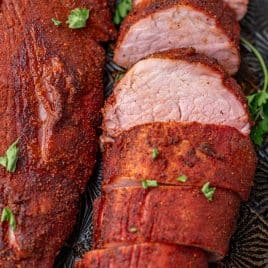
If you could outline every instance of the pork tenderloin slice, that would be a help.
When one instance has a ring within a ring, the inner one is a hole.
[[[196,123],[184,123],[169,122],[165,123],[153,123],[134,127],[118,136],[113,143],[106,143],[104,157],[103,185],[133,185],[135,182],[140,185],[140,181],[145,178],[149,178],[157,181],[162,184],[171,185],[179,185],[202,186],[205,182],[210,181],[212,185],[234,191],[244,200],[248,198],[255,171],[256,159],[254,148],[249,137],[246,137],[233,128],[227,126],[207,125]],[[187,181],[183,183],[176,179],[182,175],[187,176]],[[155,154],[153,158],[153,150],[155,150]]]
[[[130,245],[111,248],[91,251],[85,254],[84,258],[76,263],[75,267],[78,268],[124,268],[128,267],[143,268],[145,267],[150,268],[177,267],[189,267],[208,268],[208,263],[206,253],[202,250],[193,248],[174,245],[155,243],[141,243],[143,244]]]
[[[229,240],[233,232],[240,203],[239,197],[235,193],[217,188],[212,201],[210,203],[201,192],[201,188],[168,186],[161,186],[145,190],[141,186],[137,187],[118,187],[104,186],[102,198],[95,203],[94,227],[94,234],[95,248],[104,248],[118,246],[121,244],[134,244],[146,242],[156,242],[167,243],[190,246],[201,248],[210,253],[210,260],[213,261],[223,258],[228,249]],[[137,232],[130,231],[134,226],[137,230]]]
[[[114,138],[121,132],[134,126],[157,121],[164,122],[170,121],[189,122],[195,121],[206,124],[214,124],[231,126],[237,129],[242,133],[246,135],[250,133],[250,118],[246,100],[238,85],[235,80],[227,76],[223,69],[214,61],[209,59],[203,55],[197,54],[191,49],[178,50],[156,54],[135,64],[116,85],[112,95],[108,100],[103,111],[103,126],[104,134]]]
[[[225,4],[226,3],[235,11],[237,19],[240,20],[243,18],[247,11],[248,3],[250,1],[246,0],[224,0]],[[155,2],[155,0],[133,0],[132,3],[134,8],[139,8],[139,6],[143,7],[144,5],[148,5],[151,3]]]
[[[153,53],[170,49],[189,47],[193,47],[198,51],[218,60],[230,74],[236,73],[239,67],[240,62],[239,47],[239,38],[240,30],[238,22],[234,18],[233,11],[221,1],[215,0],[203,1],[205,0],[170,0],[168,1],[156,0],[149,5],[133,11],[124,21],[121,27],[119,36],[115,50],[114,59],[116,63],[126,68],[128,68],[143,58]]]

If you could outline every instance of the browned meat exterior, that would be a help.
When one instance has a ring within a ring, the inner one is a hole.
[[[146,190],[141,187],[121,187],[117,188],[110,186],[104,186],[101,200],[95,203],[94,236],[95,248],[102,248],[113,247],[125,244],[138,244],[144,242],[155,242],[177,244],[198,247],[210,252],[210,260],[216,260],[221,258],[227,253],[229,241],[234,229],[236,216],[238,212],[240,201],[237,195],[229,191],[223,190],[219,188],[215,191],[213,202],[209,202],[201,192],[201,188],[169,186],[160,186],[156,188],[151,188]],[[133,232],[133,228],[138,231]]]
[[[124,21],[121,27],[119,36],[115,50],[114,58],[115,62],[124,67],[128,68],[143,58],[153,53],[175,48],[192,47],[198,51],[218,60],[230,74],[234,74],[238,70],[240,62],[239,51],[239,35],[240,31],[238,22],[234,18],[234,13],[223,1],[215,0],[153,0],[141,3],[140,8],[134,10]]]
[[[3,0],[1,4],[0,29],[0,112],[1,116],[0,145],[0,155],[3,155],[12,142],[19,138],[18,146],[20,150],[19,159],[15,173],[9,173],[1,165],[0,170],[1,181],[0,208],[9,207],[15,216],[17,228],[13,231],[6,222],[1,225],[0,268],[31,267],[47,268],[52,267],[55,257],[64,241],[69,235],[75,222],[79,198],[94,167],[97,144],[96,128],[100,121],[99,111],[103,103],[102,88],[102,78],[105,55],[103,50],[96,41],[107,41],[113,34],[113,27],[110,21],[110,14],[105,0],[93,1],[89,0],[67,1],[41,1],[19,0],[15,1]],[[50,20],[54,17],[65,22],[71,10],[77,7],[90,8],[90,17],[87,28],[80,30],[71,30],[64,24],[57,28]]]
[[[249,0],[224,0],[236,13],[238,21],[239,20],[240,20],[244,17],[247,12],[247,11]]]
[[[256,159],[253,146],[249,137],[245,137],[235,129],[226,126],[206,125],[195,123],[179,123],[171,122],[169,123],[157,123],[144,125],[135,127],[123,133],[115,139],[115,142],[106,145],[104,156],[104,184],[121,185],[132,185],[136,183],[140,185],[139,181],[149,178],[157,181],[162,184],[181,186],[179,185],[201,186],[208,181],[214,186],[231,190],[239,194],[243,200],[247,200],[254,176]],[[183,184],[175,179],[184,174],[188,179]],[[155,159],[152,155],[154,150],[158,150]]]
[[[226,3],[235,11],[237,19],[239,20],[243,18],[247,11],[248,2],[250,2],[247,0],[224,0],[225,4]],[[152,0],[133,0],[133,7],[138,8],[139,8],[139,5],[143,4],[144,6],[144,3],[152,2]]]
[[[201,250],[188,247],[156,243],[145,243],[133,245],[92,251],[87,253],[82,260],[76,263],[75,268],[125,268],[129,267],[142,268],[171,268],[175,267],[188,268],[207,268],[207,255]]]
[[[155,122],[167,122],[171,121],[184,122],[197,122],[207,124],[225,125],[234,127],[244,134],[249,134],[250,130],[250,118],[246,100],[239,86],[234,79],[229,77],[220,65],[203,55],[198,54],[192,49],[180,49],[156,54],[135,64],[115,86],[113,93],[106,103],[103,113],[103,126],[104,134],[110,137],[115,137],[123,131],[137,125]]]

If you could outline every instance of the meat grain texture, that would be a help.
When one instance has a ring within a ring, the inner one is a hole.
[[[166,122],[170,121],[191,122],[198,122],[206,124],[215,124],[231,126],[246,134],[250,133],[250,118],[246,100],[242,92],[240,87],[235,80],[229,77],[221,66],[215,61],[208,58],[204,55],[198,54],[192,49],[181,49],[155,54],[146,59],[142,60],[133,66],[116,85],[111,96],[106,103],[103,112],[103,124],[104,136],[113,137],[117,136],[121,131],[126,130],[136,125],[153,122]]]
[[[1,117],[0,146],[0,155],[4,155],[8,147],[18,138],[20,150],[16,173],[9,173],[1,166],[0,171],[1,181],[0,208],[9,207],[15,216],[17,227],[14,231],[4,222],[0,229],[0,268],[21,267],[52,267],[56,254],[70,234],[76,219],[79,198],[92,172],[96,160],[97,142],[96,129],[100,122],[100,109],[103,103],[103,90],[102,79],[105,56],[104,51],[98,42],[107,41],[115,34],[106,0],[92,1],[86,0],[70,1],[40,1],[20,0],[16,1],[5,0],[1,2],[0,29],[0,113]],[[71,10],[77,7],[90,8],[90,17],[87,28],[80,30],[70,30],[65,22]],[[63,22],[62,27],[57,27],[50,21],[53,17]]]
[[[240,20],[243,18],[247,11],[248,3],[250,1],[246,0],[224,0],[224,2],[228,5],[235,11],[237,19]],[[154,2],[154,0],[133,0],[132,3],[134,8],[139,8],[140,5],[146,3],[150,2]]]
[[[240,63],[239,40],[240,28],[238,22],[234,19],[235,15],[233,11],[221,1],[215,0],[158,0],[154,1],[147,1],[137,9],[134,9],[121,25],[119,37],[116,45],[114,57],[115,62],[123,67],[128,68],[143,58],[153,53],[173,49],[187,47],[194,47],[198,52],[203,53],[210,57],[217,59],[224,67],[229,74],[233,74],[237,72]]]

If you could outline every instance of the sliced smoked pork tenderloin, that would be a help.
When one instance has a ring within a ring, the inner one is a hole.
[[[115,137],[121,132],[134,126],[158,121],[163,122],[171,121],[190,122],[196,121],[201,123],[223,125],[231,126],[239,130],[242,134],[248,135],[250,131],[250,118],[246,100],[236,81],[228,76],[220,65],[203,55],[196,54],[193,49],[178,50],[160,53],[154,55],[135,64],[115,86],[113,93],[106,103],[103,113],[103,126],[104,134],[103,139],[105,142],[105,137]]]
[[[240,195],[243,200],[247,200],[254,176],[256,159],[254,149],[250,138],[245,136],[235,129],[227,126],[207,125],[196,123],[188,123],[167,122],[163,123],[153,123],[134,127],[129,130],[124,132],[116,138],[114,143],[109,143],[105,146],[104,161],[103,185],[140,185],[140,181],[149,178],[157,181],[161,184],[170,185],[197,186],[202,187],[202,185],[208,181],[214,186],[231,190]],[[182,175],[187,176],[187,181],[183,183],[176,180]],[[156,150],[154,157],[153,150]]]
[[[143,189],[140,183],[140,186],[122,187],[108,186],[104,186],[102,196],[95,204],[94,227],[94,238],[95,248],[102,248],[115,247],[126,244],[137,244],[145,242],[156,242],[190,246],[200,248],[210,253],[210,261],[218,260],[224,257],[227,252],[230,238],[234,230],[237,215],[239,210],[240,200],[239,196],[230,191],[217,188],[213,197],[213,201],[209,202],[203,194],[200,188],[195,187],[159,186],[155,188]],[[133,232],[134,227],[137,231]]]
[[[208,268],[206,253],[199,249],[168,244],[152,243],[140,243],[142,244],[128,245],[119,247],[96,250],[86,253],[83,259],[77,262],[75,266],[77,268],[125,268],[129,267],[142,268],[171,268],[175,267],[188,268]]]
[[[239,20],[243,18],[247,11],[248,2],[250,2],[247,0],[224,0],[225,4],[226,3],[235,11],[237,19]],[[143,5],[146,3],[148,6],[148,3],[152,3],[156,0],[134,0],[132,1],[134,9],[135,8],[139,8],[139,6]]]
[[[134,10],[124,21],[121,27],[119,36],[115,50],[114,59],[116,63],[126,68],[128,68],[143,58],[153,53],[170,49],[175,49],[185,47],[193,47],[198,51],[218,60],[224,67],[228,73],[233,74],[237,72],[240,63],[239,50],[239,38],[240,30],[238,22],[234,18],[234,13],[230,8],[221,1],[217,0],[170,0],[166,1],[160,0],[156,0],[147,6]]]

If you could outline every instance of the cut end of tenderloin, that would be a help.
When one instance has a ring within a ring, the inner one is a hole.
[[[76,263],[75,268],[86,268],[90,267],[107,268],[113,267],[120,268],[133,267],[137,268],[152,267],[156,268],[171,267],[197,267],[208,268],[208,260],[205,252],[199,249],[188,247],[174,245],[155,243],[141,243],[143,244],[129,245],[92,251],[85,254],[84,258]]]
[[[238,22],[234,18],[234,13],[228,6],[224,6],[222,1],[206,1],[206,4],[201,1],[188,0],[172,1],[159,1],[153,1],[148,5],[133,11],[125,20],[122,25],[114,56],[115,62],[123,67],[128,68],[140,60],[149,55],[156,52],[186,47],[193,47],[198,51],[218,60],[225,68],[229,74],[233,74],[237,72],[240,63],[239,50],[239,35],[240,31]]]
[[[156,54],[135,64],[116,85],[112,95],[108,100],[103,111],[103,130],[107,137],[115,137],[120,133],[134,126],[154,122],[166,122],[170,121],[185,122],[197,122],[205,124],[227,125],[238,129],[242,134],[247,135],[250,133],[250,118],[246,100],[238,85],[235,80],[227,76],[223,69],[214,61],[203,55],[197,54],[191,49],[183,49]]]

